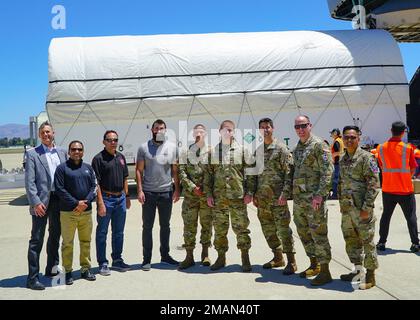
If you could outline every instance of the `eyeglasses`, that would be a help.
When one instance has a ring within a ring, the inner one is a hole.
[[[345,140],[355,140],[359,137],[355,136],[348,136],[344,135],[343,138]]]
[[[69,150],[73,152],[80,151],[78,152],[83,152],[83,148],[72,148]]]
[[[106,142],[111,143],[113,142],[117,143],[118,142],[118,138],[114,139],[110,138],[105,139]]]
[[[309,125],[311,123],[306,123],[302,124],[294,125],[294,127],[296,130],[301,129],[306,129]]]

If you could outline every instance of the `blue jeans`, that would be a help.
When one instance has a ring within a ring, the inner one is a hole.
[[[153,242],[152,231],[156,214],[156,207],[159,213],[160,235],[160,249],[161,257],[167,257],[169,254],[170,222],[172,207],[172,192],[150,192],[144,191],[145,197],[145,201],[142,212],[143,226],[142,238],[143,246],[143,263],[150,263],[152,255]]]
[[[332,198],[337,198],[337,193],[339,177],[339,173],[340,167],[338,163],[336,164],[334,164],[334,169],[332,185],[332,192],[333,190]]]
[[[126,218],[126,197],[123,193],[120,197],[108,197],[104,195],[103,199],[106,209],[106,216],[102,217],[97,214],[96,242],[97,260],[99,265],[101,265],[108,262],[106,255],[106,242],[109,224],[111,221],[112,239],[112,251],[111,255],[113,262],[122,261],[122,255],[124,235],[124,230]]]

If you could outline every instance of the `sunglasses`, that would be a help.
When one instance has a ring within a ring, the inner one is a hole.
[[[104,140],[107,141],[105,142],[112,143],[113,142],[117,143],[119,141],[117,137],[117,139],[108,138]]]
[[[73,152],[80,151],[78,152],[83,152],[83,148],[72,148],[69,150]]]
[[[296,130],[301,129],[306,129],[309,125],[311,123],[306,123],[302,124],[294,125],[294,127]]]
[[[345,140],[355,140],[359,137],[355,136],[348,136],[344,135],[343,138]]]

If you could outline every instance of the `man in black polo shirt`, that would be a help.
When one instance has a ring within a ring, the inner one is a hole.
[[[84,148],[82,142],[74,140],[69,145],[69,153],[70,159],[58,166],[55,172],[55,176],[54,180],[56,193],[60,200],[60,216],[62,236],[63,240],[62,245],[62,256],[63,264],[66,274],[66,285],[73,285],[72,273],[73,247],[74,237],[77,229],[80,243],[80,255],[81,277],[89,281],[93,281],[97,279],[90,271],[91,265],[90,250],[92,227],[92,202],[95,198],[96,184],[95,173],[90,165],[83,162]]]
[[[121,153],[117,152],[118,140],[118,135],[114,130],[105,131],[103,143],[105,147],[103,151],[96,155],[92,161],[92,166],[96,174],[98,187],[97,194],[97,207],[98,213],[97,217],[96,242],[97,258],[99,266],[99,271],[101,275],[110,275],[110,271],[106,257],[106,241],[110,220],[112,231],[112,268],[121,271],[125,271],[130,270],[130,266],[124,263],[122,258],[124,231],[126,216],[126,211],[131,205],[128,193],[128,184],[127,180],[128,174],[128,169],[125,158]]]

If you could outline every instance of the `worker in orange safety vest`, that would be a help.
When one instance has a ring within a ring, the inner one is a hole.
[[[380,223],[380,231],[379,229],[380,238],[376,248],[380,251],[386,251],[385,245],[388,235],[390,222],[394,209],[398,203],[401,207],[408,225],[409,232],[412,244],[410,248],[412,252],[419,252],[419,242],[416,211],[416,206],[413,183],[411,178],[414,173],[417,166],[414,155],[414,148],[410,145],[406,144],[402,140],[407,128],[403,122],[399,121],[392,124],[392,138],[377,147],[378,159],[379,164],[382,170],[382,187],[383,211]]]

